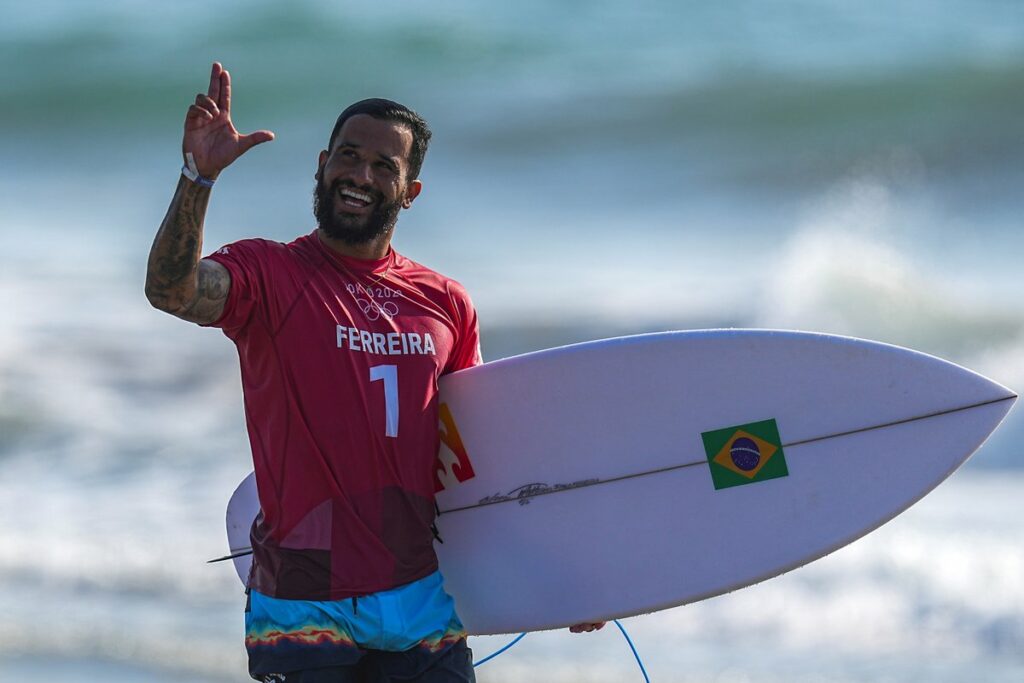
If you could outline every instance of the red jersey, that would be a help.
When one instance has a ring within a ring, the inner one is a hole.
[[[286,599],[335,600],[386,590],[422,578],[438,568],[433,546],[435,472],[438,447],[438,377],[480,363],[478,323],[475,311],[463,286],[392,251],[376,262],[343,257],[322,243],[315,232],[286,245],[261,239],[244,240],[224,247],[208,257],[227,267],[233,280],[222,317],[213,324],[235,342],[239,353],[246,417],[262,511],[250,532],[254,551],[250,586],[264,594]]]

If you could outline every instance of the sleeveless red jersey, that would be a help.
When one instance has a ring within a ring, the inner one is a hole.
[[[239,353],[246,418],[262,512],[252,527],[253,563],[249,586],[264,594],[286,599],[335,600],[386,590],[422,578],[438,568],[433,546],[435,471],[438,448],[438,377],[480,363],[478,323],[475,311],[462,285],[392,251],[376,262],[343,257],[324,245],[315,232],[286,245],[257,238],[229,244],[208,257],[227,267],[233,280],[222,317],[213,324],[235,342]]]

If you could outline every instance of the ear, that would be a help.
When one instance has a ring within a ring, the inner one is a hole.
[[[316,172],[313,177],[318,181],[329,156],[327,150],[321,150],[319,154],[318,161],[318,167]]]
[[[410,208],[414,200],[420,193],[422,189],[422,182],[418,179],[410,182],[405,194],[405,197],[402,202],[402,207],[406,209]]]

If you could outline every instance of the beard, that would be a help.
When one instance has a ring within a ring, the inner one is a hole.
[[[358,187],[350,182],[343,182],[339,179],[335,180],[329,188],[324,187],[322,176],[318,176],[314,190],[313,211],[319,226],[329,238],[340,240],[349,245],[359,245],[368,243],[382,236],[392,230],[396,222],[402,201],[388,202],[383,201],[378,193]],[[369,194],[376,199],[376,203],[370,214],[358,215],[337,212],[334,209],[340,189],[345,187]]]

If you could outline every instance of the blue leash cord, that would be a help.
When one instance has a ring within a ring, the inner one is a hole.
[[[498,656],[512,647],[527,635],[527,633],[523,632],[513,640],[497,651],[479,661],[474,663],[473,666],[475,668]]]
[[[637,662],[646,682],[646,683],[650,683],[649,677],[639,655],[631,639],[626,630],[618,620],[613,621],[622,633],[626,640]]]
[[[613,620],[625,638],[637,662],[646,682],[650,683],[650,680],[642,661],[631,639],[626,630],[618,620]],[[525,637],[528,633],[524,632],[500,649],[481,660],[473,664],[474,669],[508,650]]]

